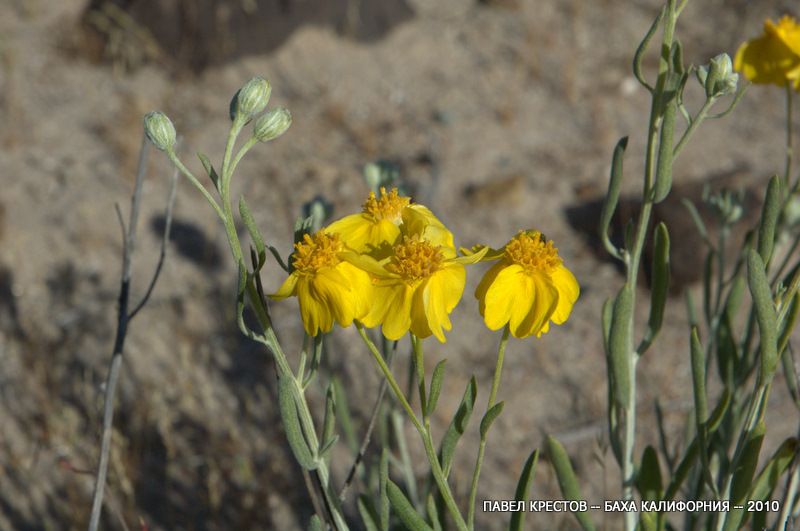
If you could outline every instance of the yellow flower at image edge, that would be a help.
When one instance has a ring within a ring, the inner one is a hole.
[[[331,233],[338,233],[349,247],[360,253],[370,253],[377,258],[385,258],[389,252],[389,248],[400,240],[403,235],[416,235],[438,245],[449,247],[454,247],[453,235],[435,216],[426,206],[412,203],[409,197],[399,195],[397,187],[388,192],[382,187],[378,196],[371,192],[362,207],[362,213],[349,215],[330,224],[326,230]]]
[[[549,323],[561,324],[567,320],[579,295],[579,286],[573,274],[564,266],[551,240],[546,242],[539,231],[519,232],[501,251],[486,259],[501,259],[486,272],[474,294],[479,301],[480,311],[488,328],[495,331],[508,324],[512,335],[518,338],[523,338],[534,334],[538,337],[549,330]]]
[[[320,231],[313,235],[304,235],[303,241],[295,244],[295,251],[292,255],[293,271],[272,298],[279,300],[293,295],[297,295],[305,331],[311,336],[315,336],[319,332],[329,332],[332,328],[335,320],[342,328],[348,326],[356,319],[362,318],[369,310],[372,288],[372,283],[368,274],[355,266],[341,259],[342,253],[346,250],[338,235]]]
[[[360,267],[369,271],[374,277],[374,295],[372,308],[361,321],[368,327],[382,326],[384,336],[391,340],[398,340],[409,331],[422,339],[433,335],[442,342],[446,341],[443,331],[449,331],[452,327],[449,315],[461,299],[466,281],[466,264],[477,262],[485,252],[466,257],[456,257],[451,248],[440,246],[416,236],[407,237],[392,247],[391,256],[379,262],[366,255],[353,255],[347,259],[358,263]]]
[[[740,71],[748,79],[757,84],[773,84],[784,87],[789,81],[795,89],[800,88],[800,24],[792,17],[784,16],[776,24],[767,19],[764,24],[764,34],[741,45],[736,54],[734,62],[735,70]]]

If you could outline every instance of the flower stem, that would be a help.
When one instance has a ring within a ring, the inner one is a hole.
[[[180,160],[174,150],[170,150],[166,152],[168,157],[184,176],[186,176],[190,181],[203,195],[220,219],[224,221],[225,218],[222,209],[214,198],[185,165]]]
[[[359,334],[383,373],[395,395],[421,437],[429,463],[435,480],[446,505],[459,531],[468,531],[468,528],[459,510],[443,472],[434,448],[429,424],[423,425],[411,407],[379,350],[369,338],[362,324],[356,321],[355,325]]]
[[[485,452],[485,448],[488,435],[488,431],[480,437],[479,450],[472,479],[469,500],[468,518],[467,522],[470,529],[474,529],[474,524],[475,502],[477,494],[477,489]],[[509,337],[509,325],[507,324],[504,329],[501,340],[499,344],[496,364],[486,411],[488,412],[494,405],[501,378],[502,369],[504,360],[505,351]]]
[[[793,158],[793,142],[792,113],[793,103],[791,83],[787,82],[785,87],[786,89],[786,157],[784,177],[785,186],[785,190],[788,190],[791,177],[791,173]],[[800,180],[795,184],[792,191],[793,193],[797,191]]]

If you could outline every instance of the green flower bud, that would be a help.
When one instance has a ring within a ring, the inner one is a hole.
[[[145,133],[148,139],[153,143],[155,147],[162,151],[171,151],[176,143],[176,131],[172,122],[165,114],[159,111],[154,111],[146,114],[143,121]]]
[[[709,65],[699,67],[697,71],[697,79],[704,88],[708,98],[717,97],[735,92],[738,84],[739,75],[733,71],[732,63],[728,54],[722,53],[711,59]]]
[[[253,136],[262,142],[267,142],[280,136],[291,126],[292,118],[290,112],[284,108],[279,108],[269,111],[260,117],[256,121],[253,132]]]
[[[264,110],[268,104],[271,92],[271,87],[268,81],[259,77],[255,77],[245,83],[235,95],[231,102],[230,109],[231,120],[235,120],[239,116],[247,122],[256,115]]]

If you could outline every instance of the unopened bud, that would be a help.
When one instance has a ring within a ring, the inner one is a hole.
[[[143,120],[145,133],[148,139],[153,143],[155,147],[162,151],[168,151],[172,150],[176,142],[176,131],[172,122],[165,114],[159,111],[154,111],[146,114]]]
[[[232,121],[239,117],[247,122],[256,115],[264,110],[268,104],[271,92],[271,85],[264,79],[256,76],[244,84],[231,101],[230,110],[230,116]]]
[[[739,75],[733,71],[732,63],[728,54],[722,53],[711,59],[709,65],[700,66],[697,71],[697,79],[704,88],[708,97],[716,97],[721,96],[735,92],[738,84]]]
[[[290,127],[292,120],[290,112],[284,108],[277,108],[266,113],[257,119],[253,132],[254,137],[263,142],[267,142],[281,136]]]

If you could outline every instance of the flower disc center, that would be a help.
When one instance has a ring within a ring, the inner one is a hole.
[[[441,268],[444,256],[438,247],[425,240],[416,237],[408,238],[394,246],[391,262],[386,266],[388,270],[399,275],[406,281],[417,281],[428,277]]]
[[[336,267],[341,261],[337,254],[343,250],[343,245],[338,234],[330,234],[322,232],[318,232],[313,235],[305,234],[303,241],[295,244],[295,251],[292,256],[294,268],[303,273],[315,273],[321,269],[325,268]]]
[[[385,219],[393,221],[399,220],[403,209],[408,206],[410,202],[410,198],[399,195],[397,188],[392,188],[388,195],[385,188],[381,186],[380,191],[380,197],[376,198],[375,192],[371,192],[368,198],[363,205],[362,209],[364,213],[369,215],[376,220],[381,220]]]
[[[505,256],[512,262],[521,266],[528,273],[550,273],[562,263],[557,250],[551,241],[545,241],[540,232],[536,231],[528,232],[522,231],[505,246]]]

